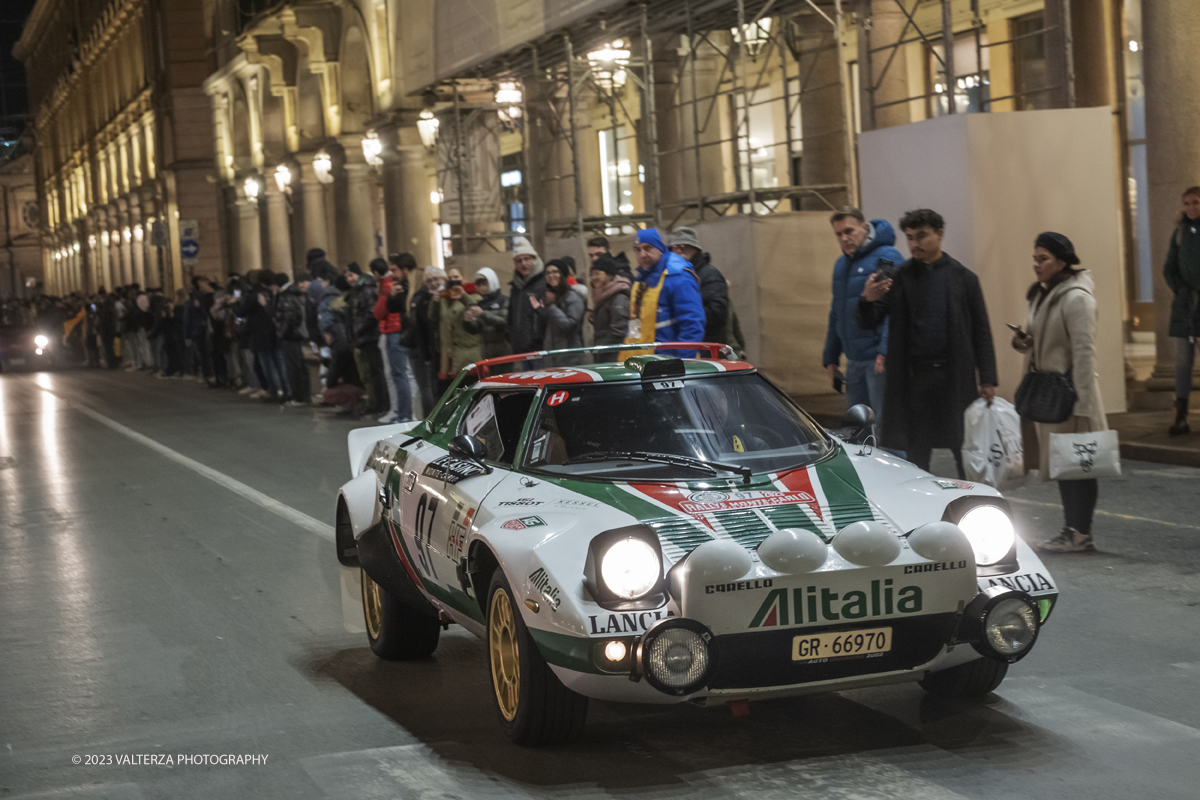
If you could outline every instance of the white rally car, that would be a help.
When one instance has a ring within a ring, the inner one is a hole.
[[[500,366],[545,354],[513,356],[468,366],[424,422],[356,430],[349,435],[352,479],[339,490],[335,543],[341,564],[362,569],[362,599],[370,647],[383,659],[426,657],[435,650],[441,629],[456,622],[485,639],[499,720],[512,740],[526,744],[562,742],[581,731],[589,698],[628,702],[713,704],[910,681],[938,694],[965,697],[986,694],[1030,651],[1057,598],[1056,584],[1037,556],[1015,533],[1007,502],[991,487],[937,478],[861,442],[870,428],[869,409],[851,409],[860,431],[837,437],[823,429],[749,364],[721,358],[732,354],[716,345],[651,345],[705,350],[710,358],[676,358],[660,353],[589,365],[494,375]]]

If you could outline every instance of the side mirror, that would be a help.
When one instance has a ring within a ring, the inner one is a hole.
[[[453,438],[448,447],[449,454],[456,457],[481,463],[487,458],[487,447],[479,438],[466,434],[462,434]]]
[[[865,404],[857,404],[849,409],[843,417],[841,421],[842,428],[847,431],[846,440],[854,444],[863,444],[872,433],[875,417],[873,410]]]

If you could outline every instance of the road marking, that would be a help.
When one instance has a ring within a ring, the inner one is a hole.
[[[197,461],[96,411],[72,397],[34,382],[38,389],[55,395],[80,412],[114,431],[155,451],[167,458],[189,469],[307,531],[330,541],[335,540],[333,527],[295,509],[223,473]]]
[[[1144,522],[1191,530],[1200,530],[1200,526],[1173,522],[1100,510],[1095,510],[1094,515],[1121,519],[1129,521]],[[1062,508],[1061,504],[1049,503],[1018,498],[1006,497],[1008,501],[1012,503],[1058,509]]]

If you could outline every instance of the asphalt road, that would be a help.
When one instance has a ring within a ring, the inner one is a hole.
[[[749,717],[734,718],[726,709],[623,706],[593,702],[584,738],[571,746],[529,751],[508,744],[494,721],[482,643],[452,627],[433,658],[413,663],[381,663],[368,650],[353,601],[344,611],[340,575],[330,539],[335,489],[349,475],[344,436],[353,425],[315,409],[282,409],[182,381],[157,381],[142,373],[64,372],[0,376],[0,798],[307,798],[592,797],[1053,798],[1196,798],[1200,780],[1200,471],[1127,461],[1125,480],[1104,482],[1095,532],[1101,553],[1050,559],[1063,595],[1036,649],[984,703],[938,702],[910,684],[753,705]],[[1062,524],[1054,484],[1033,484],[1012,493],[1023,536],[1046,538]],[[266,755],[265,764],[147,764],[148,756]]]

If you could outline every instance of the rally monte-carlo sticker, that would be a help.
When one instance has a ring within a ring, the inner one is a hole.
[[[712,705],[908,681],[942,696],[980,696],[999,686],[1009,668],[1031,652],[1058,599],[1058,588],[1046,567],[1018,535],[1007,500],[988,486],[933,476],[898,458],[864,445],[871,430],[825,431],[759,372],[718,345],[650,344],[610,362],[597,357],[588,366],[508,373],[517,362],[537,362],[543,354],[511,355],[464,367],[425,422],[366,428],[349,434],[352,478],[339,490],[335,534],[339,562],[359,576],[368,643],[381,659],[419,658],[434,652],[444,625],[457,624],[484,640],[497,724],[520,744],[560,743],[579,733],[589,700]],[[702,357],[672,358],[669,349],[698,350]]]

